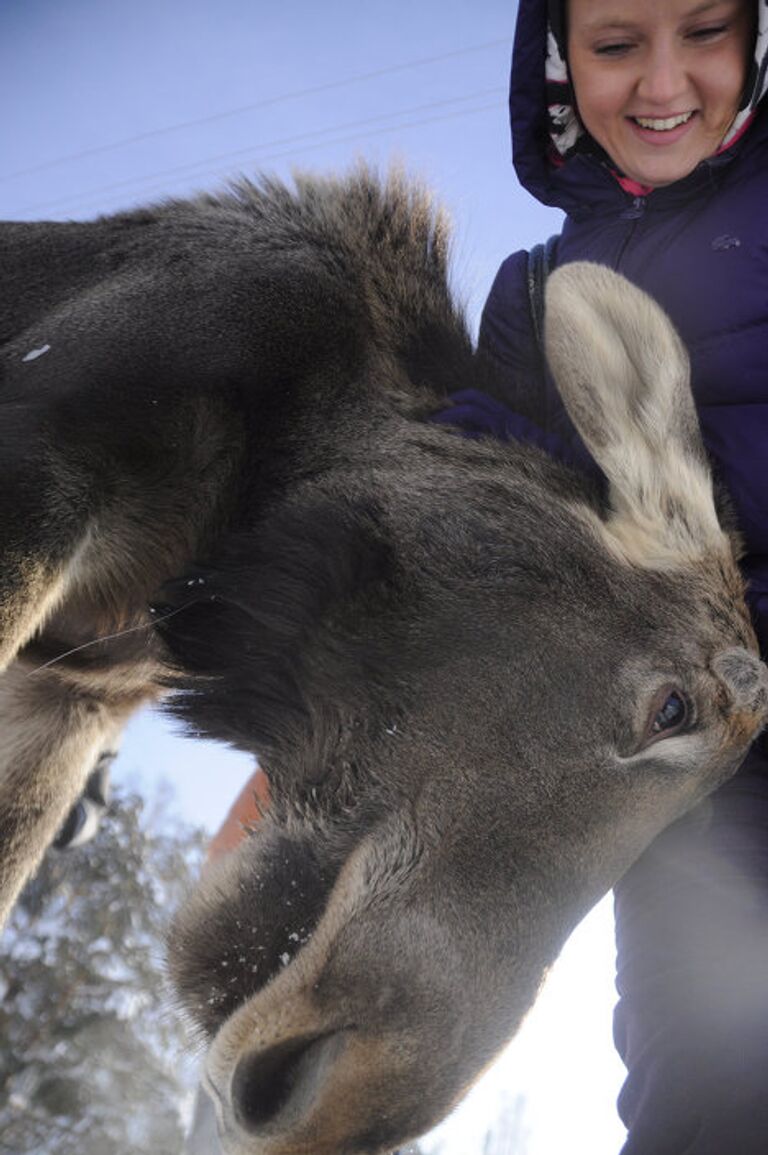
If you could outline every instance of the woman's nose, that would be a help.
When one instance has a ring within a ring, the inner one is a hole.
[[[684,63],[676,46],[672,44],[663,43],[652,46],[646,58],[637,90],[639,96],[653,105],[669,111],[680,112],[687,110],[675,106],[675,102],[687,92],[688,81]]]

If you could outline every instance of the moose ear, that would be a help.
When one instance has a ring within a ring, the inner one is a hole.
[[[689,363],[683,344],[663,310],[647,295],[614,271],[590,262],[574,262],[553,272],[546,289],[545,346],[547,359],[566,408],[583,439],[609,480],[611,513],[605,524],[610,543],[631,563],[660,569],[685,564],[713,550],[729,553],[728,542],[717,520],[712,482],[689,386]]]

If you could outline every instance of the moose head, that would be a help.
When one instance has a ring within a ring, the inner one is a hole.
[[[271,781],[271,809],[235,854],[210,870],[173,924],[169,966],[182,1004],[210,1043],[206,1077],[227,1155],[372,1155],[387,1152],[441,1120],[514,1033],[570,930],[662,828],[733,773],[768,714],[768,685],[744,604],[736,537],[718,515],[688,385],[687,356],[666,317],[647,297],[604,268],[573,263],[550,277],[546,305],[546,356],[571,416],[607,481],[603,486],[530,447],[464,438],[423,420],[456,382],[471,385],[481,371],[446,285],[444,238],[425,201],[395,182],[383,189],[364,173],[346,182],[303,181],[295,195],[274,184],[80,226],[12,226],[19,301],[9,375],[18,402],[0,457],[14,499],[0,517],[2,651],[13,662],[1,682],[1,892],[7,904],[69,809],[96,754],[138,702],[172,687],[169,708],[194,729],[257,754]],[[25,294],[23,278],[38,244],[47,275]]]

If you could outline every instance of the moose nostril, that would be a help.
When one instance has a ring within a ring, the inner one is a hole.
[[[237,1121],[243,1129],[251,1133],[257,1132],[270,1124],[292,1122],[308,1111],[324,1073],[337,1057],[345,1043],[345,1035],[339,1031],[332,1034],[294,1038],[278,1044],[263,1052],[247,1055],[238,1062],[232,1079],[231,1090],[232,1106]]]

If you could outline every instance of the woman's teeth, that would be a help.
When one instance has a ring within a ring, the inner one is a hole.
[[[631,118],[641,127],[657,131],[667,131],[687,122],[692,116],[694,112],[690,111],[681,115],[658,119],[654,118],[638,117]]]

